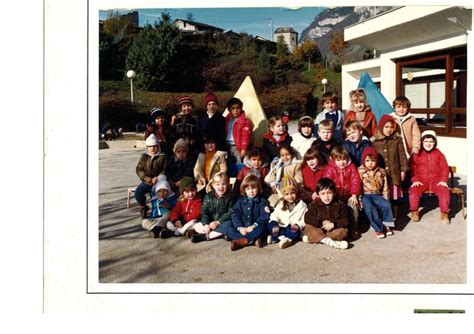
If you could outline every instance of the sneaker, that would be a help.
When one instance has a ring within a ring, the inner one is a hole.
[[[448,213],[441,213],[440,216],[441,222],[445,224],[450,224]]]
[[[378,239],[380,239],[385,238],[385,234],[382,232],[377,232],[376,230],[375,234]]]
[[[149,208],[146,204],[143,208],[142,206],[140,210],[140,215],[142,219],[145,219],[147,216],[149,209]]]
[[[390,236],[394,234],[394,233],[391,227],[385,226],[385,232],[387,236]]]
[[[207,238],[205,234],[193,234],[191,238],[191,242],[196,243],[200,242],[208,240],[207,239]]]
[[[420,214],[418,210],[414,211],[411,211],[411,221],[415,222],[419,222],[420,220]]]
[[[193,235],[195,235],[197,232],[194,230],[189,230],[185,232],[185,234],[186,238],[191,239]]]
[[[279,245],[280,248],[283,249],[287,248],[293,244],[293,241],[291,239],[287,238],[280,240]]]
[[[164,239],[172,237],[174,234],[174,232],[168,229],[164,229],[160,232],[159,237],[162,239]]]
[[[265,246],[265,242],[264,238],[258,238],[255,242],[255,246],[259,248],[263,248]]]
[[[155,227],[151,230],[150,231],[149,233],[150,237],[154,238],[158,238],[160,237],[160,233],[162,229],[162,228],[157,226]]]
[[[309,243],[309,239],[307,235],[305,235],[302,237],[302,241],[305,243]]]
[[[334,247],[338,249],[347,249],[348,247],[348,242],[344,240],[340,241],[334,241]]]
[[[274,243],[273,239],[271,235],[268,235],[267,238],[267,244],[271,244]]]
[[[231,243],[231,251],[235,251],[244,247],[249,244],[248,239],[244,238],[241,238],[237,240],[232,240]]]

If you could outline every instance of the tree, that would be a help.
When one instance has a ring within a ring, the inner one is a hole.
[[[303,61],[303,60],[308,62],[308,71],[310,68],[311,62],[313,62],[321,60],[321,53],[317,44],[314,40],[305,40],[301,45],[297,47],[294,53],[294,57],[298,60]]]
[[[347,48],[347,44],[344,40],[344,36],[343,32],[339,30],[335,30],[330,33],[329,36],[328,46],[330,50],[335,56],[341,58],[344,54],[346,46]]]
[[[181,40],[181,36],[178,28],[172,24],[170,14],[163,13],[159,22],[154,24],[154,26],[146,25],[136,38],[129,50],[126,63],[128,69],[133,69],[137,74],[135,81],[137,87],[148,90],[169,89],[173,84],[173,78],[175,81],[178,71],[176,64],[177,54],[180,47]]]

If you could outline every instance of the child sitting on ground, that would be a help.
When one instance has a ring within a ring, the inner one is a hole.
[[[253,127],[251,121],[245,117],[245,112],[243,109],[243,102],[239,99],[234,97],[229,100],[227,104],[227,108],[229,112],[226,118],[226,139],[227,141],[229,158],[233,157],[229,163],[236,164],[241,164],[246,154],[252,139]]]
[[[351,208],[349,227],[352,239],[354,240],[359,238],[358,224],[360,204],[359,203],[358,198],[361,188],[361,180],[356,166],[351,162],[348,151],[339,145],[336,145],[333,149],[325,172],[323,176],[331,179],[335,182],[338,196],[345,203]]]
[[[231,250],[234,251],[253,243],[259,248],[263,247],[263,242],[262,238],[266,230],[270,215],[270,210],[268,201],[261,195],[261,184],[258,177],[251,174],[245,177],[240,187],[241,196],[233,206],[232,217],[232,226],[228,229],[226,234],[231,243]]]
[[[360,175],[363,188],[362,204],[371,226],[374,230],[377,238],[385,238],[385,235],[393,235],[394,222],[392,213],[391,204],[389,200],[389,189],[386,174],[384,169],[378,166],[378,154],[374,147],[367,147],[362,154],[362,164],[358,169]]]
[[[298,132],[292,135],[291,146],[294,148],[296,157],[298,160],[302,160],[305,153],[311,146],[311,144],[317,139],[313,134],[313,119],[309,116],[303,116],[298,122]]]
[[[193,178],[185,176],[180,180],[179,190],[180,196],[176,204],[171,211],[169,218],[169,220],[166,225],[167,229],[161,231],[160,238],[168,238],[172,236],[179,236],[186,235],[189,239],[194,233],[194,225],[199,221],[201,213],[202,200],[198,197],[195,183]]]
[[[301,169],[303,180],[303,189],[300,194],[302,199],[307,203],[317,199],[318,197],[316,189],[317,182],[323,177],[326,167],[326,162],[321,154],[316,150],[310,147],[305,154],[304,157]]]
[[[205,191],[207,185],[209,181],[213,175],[219,172],[227,173],[227,152],[222,151],[218,151],[216,147],[216,143],[213,137],[208,136],[203,139],[204,145],[204,151],[199,154],[196,163],[194,167],[194,177],[197,182],[197,188],[198,192]]]
[[[311,148],[312,148],[320,152],[324,157],[326,161],[328,161],[332,150],[337,144],[333,136],[334,133],[333,128],[333,123],[330,119],[325,119],[319,124],[318,131],[318,139],[312,143]]]
[[[279,149],[282,144],[289,145],[291,144],[292,138],[287,131],[284,123],[281,117],[275,116],[276,117],[271,117],[268,123],[269,131],[262,136],[263,140],[262,147],[264,151],[265,155],[269,160],[270,163],[274,158],[279,157]]]
[[[286,176],[282,178],[281,187],[281,198],[274,210],[271,214],[269,223],[267,225],[267,230],[269,234],[267,238],[267,243],[270,244],[279,241],[279,247],[282,249],[289,247],[300,237],[301,230],[305,227],[304,220],[304,216],[307,210],[307,206],[305,202],[298,197],[298,186],[294,180],[290,177]]]
[[[349,244],[345,240],[348,233],[349,217],[347,207],[336,195],[336,184],[330,178],[323,178],[318,181],[316,186],[318,198],[309,205],[308,210],[304,216],[305,226],[303,232],[304,235],[302,239],[304,243],[318,243],[325,244],[338,249],[347,249]]]
[[[160,175],[156,184],[155,188],[156,195],[151,199],[152,207],[150,217],[143,219],[142,223],[142,227],[150,232],[150,235],[154,238],[158,238],[163,230],[170,215],[171,210],[176,204],[177,199],[175,193],[171,189],[169,184],[166,179],[165,175]]]
[[[301,187],[303,183],[303,180],[301,172],[301,162],[296,159],[294,151],[292,147],[283,143],[279,149],[279,159],[275,158],[270,165],[270,171],[265,178],[265,183],[272,189],[272,193],[268,199],[273,208],[277,203],[282,194],[281,192],[282,180],[284,176],[290,177],[297,183],[296,186]]]
[[[188,156],[188,146],[186,142],[181,138],[175,143],[173,150],[175,156],[166,160],[165,169],[164,173],[173,190],[177,190],[179,188],[180,180],[184,177],[193,177],[194,162]]]
[[[136,167],[136,173],[142,182],[135,190],[135,198],[140,206],[140,212],[141,218],[146,218],[149,210],[149,208],[146,204],[146,194],[151,192],[153,187],[157,182],[158,176],[164,172],[165,160],[165,156],[160,151],[159,143],[157,138],[153,133],[145,140],[146,150],[142,155]]]
[[[412,154],[417,154],[420,149],[420,140],[421,136],[419,127],[414,116],[410,112],[411,103],[409,99],[404,96],[398,96],[393,102],[394,112],[389,115],[394,118],[397,125],[400,130],[403,143],[407,159],[409,159]]]
[[[262,149],[258,147],[253,147],[247,152],[247,156],[244,160],[244,165],[237,175],[235,182],[233,186],[233,190],[234,194],[239,195],[241,191],[240,190],[240,186],[244,178],[248,175],[254,175],[258,177],[261,183],[262,187],[261,191],[263,196],[267,198],[271,193],[271,189],[265,184],[264,180],[269,171],[268,163],[265,161],[265,157]]]
[[[437,138],[436,133],[432,130],[427,130],[422,133],[421,138],[422,147],[420,152],[412,156],[411,164],[412,180],[413,184],[409,190],[409,197],[411,216],[411,221],[418,222],[420,219],[420,214],[418,210],[421,195],[427,190],[434,192],[438,198],[440,211],[440,218],[443,223],[449,224],[449,218],[448,214],[450,203],[450,191],[448,186],[449,168],[447,161],[443,153],[437,147]]]
[[[334,139],[337,143],[341,143],[343,140],[342,136],[342,132],[344,121],[344,115],[341,110],[338,109],[338,99],[337,95],[333,92],[328,91],[323,94],[321,98],[321,102],[324,109],[316,117],[314,124],[314,134],[318,133],[319,127],[320,122],[324,120],[332,120],[334,127]]]
[[[346,123],[344,127],[344,133],[346,138],[343,144],[343,146],[349,153],[351,160],[357,167],[361,165],[364,161],[361,161],[362,153],[366,147],[372,146],[371,141],[367,137],[363,135],[363,129],[358,121],[353,120]]]
[[[364,136],[365,134],[372,142],[377,132],[377,124],[375,116],[371,110],[370,106],[367,103],[366,95],[364,89],[360,88],[350,92],[351,105],[351,109],[347,111],[344,121],[344,124],[351,120],[355,120],[360,123],[364,130]]]
[[[205,195],[201,209],[201,221],[194,225],[194,229],[197,234],[192,235],[191,240],[194,243],[214,239],[226,234],[227,230],[232,224],[231,218],[233,203],[233,196],[229,189],[229,181],[227,175],[223,172],[218,172],[212,176],[210,183],[212,190]]]

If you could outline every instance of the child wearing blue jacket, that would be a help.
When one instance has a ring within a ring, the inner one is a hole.
[[[263,237],[266,230],[266,226],[270,217],[270,209],[268,200],[261,196],[261,192],[262,186],[258,177],[252,174],[248,174],[244,179],[240,187],[241,196],[233,206],[232,219],[232,226],[228,228],[227,235],[228,239],[231,240],[231,250],[234,251],[253,243],[259,248],[263,247]]]

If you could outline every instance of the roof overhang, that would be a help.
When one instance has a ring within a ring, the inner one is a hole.
[[[437,6],[404,6],[381,14],[365,21],[348,27],[344,31],[345,41],[381,51],[389,51],[423,43],[430,41],[439,40],[461,34],[465,34],[467,30],[472,30],[472,9],[463,7]]]

